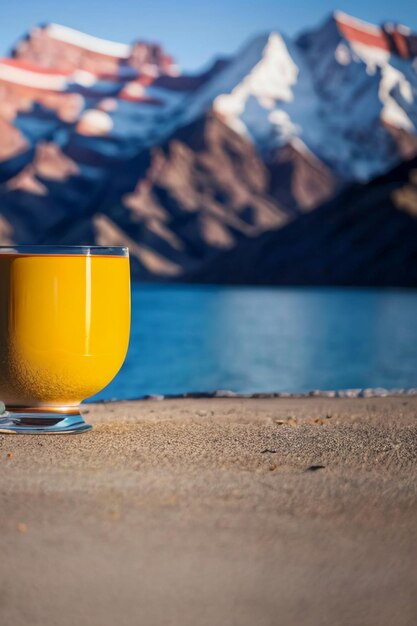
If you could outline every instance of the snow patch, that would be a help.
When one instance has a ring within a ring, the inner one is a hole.
[[[375,73],[379,67],[385,66],[389,62],[390,56],[389,51],[377,47],[371,46],[358,42],[351,42],[351,48],[357,58],[365,63],[367,72],[371,75]]]
[[[97,79],[95,75],[88,71],[79,69],[74,72],[72,76],[72,80],[76,83],[82,86],[87,87],[91,87],[95,83]]]
[[[44,90],[61,91],[65,90],[67,80],[66,76],[54,74],[50,74],[35,72],[6,64],[0,63],[0,79],[5,81],[38,89]]]
[[[348,14],[341,11],[335,11],[334,16],[337,22],[345,23],[346,25],[359,30],[365,31],[373,35],[380,35],[381,29],[377,26],[371,23],[365,21],[358,18],[353,17]]]
[[[215,110],[226,117],[239,115],[244,111],[245,105],[249,97],[257,98],[264,109],[272,109],[277,100],[288,101],[293,99],[291,88],[297,80],[298,69],[289,55],[283,39],[280,35],[273,33],[269,38],[263,52],[261,59],[237,86],[228,94],[219,95],[214,101],[213,105]]]
[[[84,112],[77,126],[77,133],[88,136],[95,136],[108,135],[111,131],[113,127],[113,122],[111,117],[106,112],[95,109],[91,109]]]
[[[186,123],[200,116],[211,107],[214,101],[218,96],[231,93],[239,84],[252,70],[256,64],[260,61],[265,47],[268,41],[269,35],[261,35],[253,40],[245,47],[237,53],[236,57],[221,71],[194,93],[188,99],[184,104],[186,108],[181,121]]]
[[[343,43],[340,43],[337,47],[335,53],[335,57],[339,64],[343,65],[347,65],[352,61],[352,57],[351,52],[348,47],[348,46]]]
[[[93,52],[118,58],[129,58],[131,51],[131,45],[124,44],[92,36],[77,30],[57,24],[53,23],[46,27],[47,34],[52,38]]]
[[[139,82],[135,82],[134,81],[130,82],[123,88],[122,93],[137,98],[141,98],[145,96],[145,88]]]

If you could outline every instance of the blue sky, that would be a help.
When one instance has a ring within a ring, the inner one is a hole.
[[[233,53],[250,36],[257,33],[276,29],[291,35],[316,24],[335,8],[345,11],[362,19],[378,23],[387,19],[404,23],[417,31],[417,0],[353,0],[349,2],[321,0],[306,0],[299,2],[288,0],[69,0],[1,0],[0,13],[0,54],[6,54],[15,40],[32,26],[38,23],[54,21],[102,37],[128,43],[138,37],[162,43],[168,52],[172,54],[183,69],[194,70],[206,65],[213,56]]]

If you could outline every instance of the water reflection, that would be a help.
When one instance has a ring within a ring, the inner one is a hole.
[[[409,387],[417,385],[417,292],[386,290],[188,287],[184,286],[135,286],[132,300],[132,334],[129,353],[121,374],[99,397],[133,397],[148,393],[180,393],[186,391],[205,391],[222,388],[244,392],[261,391],[306,391],[316,388],[324,389],[368,387]]]

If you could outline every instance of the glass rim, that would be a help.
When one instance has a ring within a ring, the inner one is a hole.
[[[129,247],[121,246],[94,246],[58,245],[0,245],[0,254],[25,255],[67,255],[90,256],[112,256],[129,257]]]

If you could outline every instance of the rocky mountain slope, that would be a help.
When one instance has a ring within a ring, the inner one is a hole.
[[[247,238],[232,250],[224,254],[190,278],[198,282],[207,282],[245,284],[397,286],[407,287],[417,286],[417,157],[366,184],[356,184],[314,211],[300,217],[281,229],[270,231],[256,238]]]
[[[135,275],[148,280],[175,280],[198,276],[211,281],[236,280],[229,271],[223,273],[220,259],[231,259],[249,246],[260,253],[271,230],[271,241],[297,227],[304,238],[309,235],[302,225],[313,221],[315,230],[326,232],[327,208],[316,208],[354,184],[368,181],[417,153],[417,37],[404,26],[372,26],[337,11],[320,26],[292,40],[278,32],[263,34],[248,42],[233,58],[216,60],[208,70],[198,75],[184,75],[159,45],[138,41],[128,45],[102,40],[53,23],[35,28],[16,44],[9,58],[0,59],[0,244],[25,243],[129,244]],[[282,280],[254,273],[252,281],[273,282]],[[349,254],[360,254],[360,240]],[[296,273],[283,281],[301,280]],[[375,212],[374,220],[382,219],[382,213]],[[324,272],[323,281],[333,280]]]

